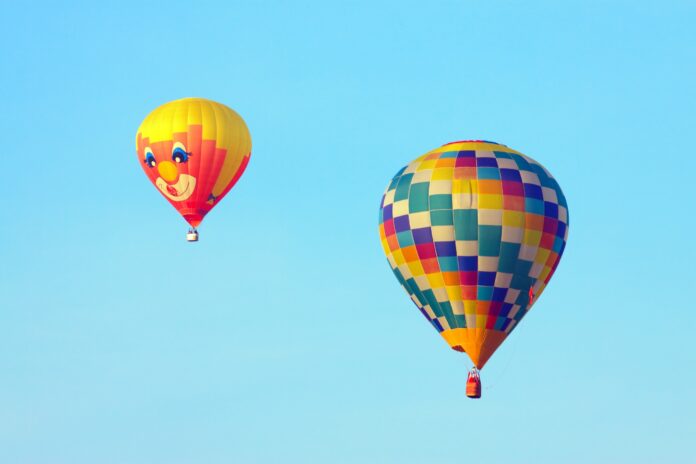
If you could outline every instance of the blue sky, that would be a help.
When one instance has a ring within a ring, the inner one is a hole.
[[[694,281],[694,156],[690,153],[696,104],[696,6],[691,2],[219,2],[102,5],[98,3],[4,5],[0,36],[3,145],[2,218],[0,242],[0,462],[10,464],[334,463],[622,463],[693,462],[696,404]],[[467,138],[495,140],[535,157],[555,175],[568,198],[571,220],[569,242],[556,275],[536,306],[483,370],[484,400],[470,401],[463,394],[469,359],[449,349],[422,317],[395,280],[378,243],[378,200],[393,174],[411,159],[444,143]],[[198,245],[184,242],[185,223],[145,179],[134,154],[134,136],[141,119],[160,103],[187,96],[201,96],[229,104],[246,119],[255,144],[249,168],[231,194],[205,220]]]

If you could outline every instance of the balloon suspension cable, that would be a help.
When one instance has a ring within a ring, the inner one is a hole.
[[[504,379],[512,362],[515,358],[518,346],[517,337],[512,337],[512,340],[508,339],[508,346],[509,346],[507,358],[501,370],[497,372],[492,381],[487,381],[486,391],[489,391],[494,389],[496,385],[498,385],[502,379]],[[489,371],[489,378],[491,373]]]

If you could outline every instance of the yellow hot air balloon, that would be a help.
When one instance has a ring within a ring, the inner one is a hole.
[[[217,205],[236,183],[244,171],[249,161],[251,152],[251,138],[244,120],[233,110],[222,104],[201,98],[186,98],[164,104],[150,113],[141,124],[136,134],[136,151],[140,164],[148,178],[158,190],[177,210],[192,227],[187,235],[188,241],[195,241],[199,238],[196,229],[208,212]]]

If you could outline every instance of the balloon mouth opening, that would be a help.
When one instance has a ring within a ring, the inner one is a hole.
[[[183,217],[191,226],[195,228],[199,226],[203,219],[204,215],[198,212],[183,212],[182,215]]]

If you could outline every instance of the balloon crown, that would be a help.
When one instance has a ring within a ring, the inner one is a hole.
[[[445,146],[460,143],[488,143],[497,145],[506,146],[504,145],[493,141],[483,140],[459,140],[461,141],[456,141],[444,144],[443,146]]]

